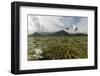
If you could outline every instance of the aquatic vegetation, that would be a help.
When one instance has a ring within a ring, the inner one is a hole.
[[[53,36],[53,37],[48,36],[46,37],[28,37],[28,60],[50,60],[65,59],[77,59],[84,58],[88,58],[88,53],[87,48],[88,50],[87,45],[88,45],[87,42],[87,36],[77,36],[79,37],[75,36],[67,36],[69,37],[65,36],[60,36],[62,37],[58,36],[60,37]]]

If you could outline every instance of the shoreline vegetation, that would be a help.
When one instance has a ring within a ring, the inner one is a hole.
[[[63,30],[60,31],[51,33],[49,32],[42,32],[40,33],[36,32],[30,35],[27,36],[32,37],[44,37],[51,36],[49,37],[54,36],[88,36],[88,34],[84,33],[70,33],[66,32]]]

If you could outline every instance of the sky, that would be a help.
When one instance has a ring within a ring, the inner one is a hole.
[[[88,17],[74,16],[59,16],[45,15],[39,15],[29,14],[27,20],[28,18],[28,35],[31,34],[33,34],[35,32],[43,33],[44,32],[56,32],[62,30],[66,31],[70,33],[87,33],[88,31]],[[73,30],[77,27],[79,29],[76,31]],[[69,29],[66,29],[67,28]]]

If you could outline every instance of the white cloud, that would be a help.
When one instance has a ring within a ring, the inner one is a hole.
[[[80,30],[80,32],[87,33],[88,31],[88,18],[82,18],[78,24],[77,24]]]
[[[77,27],[82,31],[80,32],[87,32],[87,25],[88,27],[87,22],[87,18],[85,17],[79,17],[79,20],[77,16],[77,20],[75,17],[71,17],[67,16],[66,17],[60,16],[42,16],[28,15],[28,34],[31,34],[35,32],[55,32],[60,30],[64,30],[67,28],[65,27],[72,26],[72,24],[76,25],[77,23]],[[72,32],[72,29],[69,31]]]

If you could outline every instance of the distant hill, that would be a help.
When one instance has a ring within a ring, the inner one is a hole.
[[[64,36],[69,35],[69,33],[64,31],[65,30],[60,30],[62,31],[58,31],[50,35],[55,36]]]
[[[34,32],[36,33],[29,35],[30,36],[38,37],[39,36],[87,36],[87,34],[81,33],[69,33],[63,30],[62,30],[55,32],[51,33],[47,32],[41,33]]]
[[[35,32],[34,34],[28,35],[31,36],[42,36],[42,34]]]

